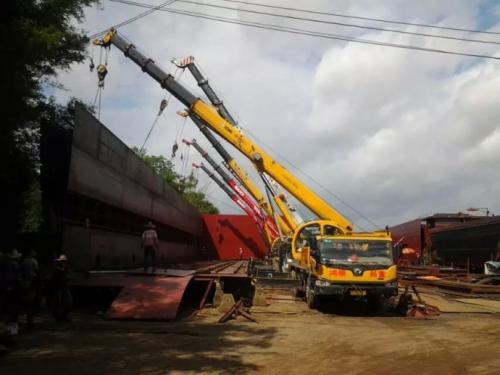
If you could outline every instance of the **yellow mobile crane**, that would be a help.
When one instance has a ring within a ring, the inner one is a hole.
[[[397,295],[397,271],[393,261],[391,239],[389,231],[361,232],[354,232],[351,223],[305,185],[235,127],[220,115],[216,109],[191,93],[171,75],[165,72],[151,59],[143,55],[133,44],[128,42],[112,29],[101,39],[93,42],[104,47],[115,46],[169,92],[188,108],[193,117],[200,119],[213,131],[230,143],[256,165],[258,169],[271,177],[282,187],[318,216],[318,220],[309,221],[298,226],[292,233],[289,251],[292,260],[291,269],[301,281],[300,289],[305,293],[308,306],[315,307],[319,295],[356,296],[365,296],[374,301],[383,296]]]

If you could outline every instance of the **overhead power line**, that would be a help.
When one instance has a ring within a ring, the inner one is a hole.
[[[436,29],[465,32],[485,34],[500,35],[500,32],[471,29],[433,25],[421,23],[415,23],[402,21],[390,20],[378,18],[359,16],[329,12],[304,9],[280,6],[265,4],[266,3],[251,2],[239,0],[219,0],[227,2],[237,3],[268,8],[307,13],[311,14],[331,16],[343,18],[355,19],[379,22],[383,23],[422,27]]]
[[[483,58],[487,59],[500,60],[500,57],[476,53],[471,53],[423,47],[365,39],[343,35],[332,34],[297,28],[290,27],[286,27],[270,24],[258,22],[241,20],[202,13],[168,8],[160,8],[159,11],[216,21],[233,24],[262,29],[272,30],[286,33],[316,37],[320,38],[372,45],[428,52],[469,57]],[[158,8],[152,5],[125,0],[111,0],[111,1],[144,8]]]
[[[283,14],[260,11],[248,9],[244,9],[227,6],[212,4],[190,0],[179,0],[176,2],[198,5],[215,8],[235,11],[275,17],[324,24],[368,30],[374,30],[384,32],[397,33],[401,34],[443,39],[477,43],[486,44],[493,44],[500,45],[500,42],[495,41],[483,40],[441,35],[410,31],[384,28],[380,27],[345,23],[333,21],[323,20],[315,18],[309,18]]]
[[[107,33],[111,27],[112,28],[117,29],[124,26],[129,24],[150,14],[162,8],[172,4],[178,0],[168,0],[163,3],[153,7],[152,8],[126,20],[120,23],[113,26],[109,27],[102,31],[91,35],[89,37],[91,40],[99,37]]]

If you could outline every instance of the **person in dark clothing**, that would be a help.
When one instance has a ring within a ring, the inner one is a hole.
[[[5,302],[5,288],[4,273],[4,269],[5,259],[6,257],[4,253],[0,251],[0,315],[4,312]]]
[[[53,273],[50,282],[53,292],[51,304],[53,316],[57,322],[69,321],[69,317],[72,307],[72,296],[68,284],[68,259],[65,255],[61,255],[55,260]]]
[[[145,226],[147,229],[143,233],[141,237],[141,247],[144,252],[144,272],[146,273],[150,264],[152,268],[152,273],[155,273],[155,255],[159,245],[158,236],[155,230],[155,226],[152,222],[148,222]]]
[[[7,323],[10,334],[17,335],[18,331],[19,298],[19,259],[22,255],[15,249],[8,254],[3,266],[3,282],[5,290],[5,304],[7,315]]]
[[[38,262],[35,257],[35,252],[30,250],[20,262],[19,273],[19,306],[22,312],[26,312],[27,322],[27,331],[29,332],[33,329],[34,315],[36,309],[37,297],[38,270],[39,272]]]

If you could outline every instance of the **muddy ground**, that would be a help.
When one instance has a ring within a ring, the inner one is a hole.
[[[197,373],[258,374],[327,374],[336,373],[361,374],[500,374],[500,313],[446,313],[430,320],[415,320],[383,313],[356,312],[352,313],[324,308],[320,311],[309,311],[303,302],[277,298],[268,307],[253,307],[253,314],[259,323],[252,323],[241,318],[224,324],[216,323],[221,314],[217,309],[205,309],[191,320],[170,323],[162,322],[106,321],[91,313],[75,313],[72,323],[57,325],[43,316],[34,333],[20,335],[16,348],[10,353],[0,359],[0,371],[1,375],[16,374],[140,374],[149,375]]]

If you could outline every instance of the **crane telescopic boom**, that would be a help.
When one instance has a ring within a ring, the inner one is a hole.
[[[113,28],[102,39],[95,41],[96,44],[104,46],[114,45],[139,66],[143,71],[149,75],[201,119],[214,131],[234,146],[251,161],[257,166],[259,171],[266,173],[322,220],[328,220],[342,233],[352,233],[352,224],[332,207],[306,186],[298,179],[265,152],[262,148],[255,144],[239,130],[221,116],[213,107],[194,95],[175,79],[172,75],[167,73],[150,58],[145,56],[131,43],[122,38]]]
[[[209,83],[208,79],[202,74],[200,70],[195,63],[195,60],[193,56],[188,57],[180,60],[173,59],[172,62],[179,68],[183,69],[188,68],[188,69],[195,79],[197,81],[198,85],[207,96],[210,101],[217,109],[217,110],[222,117],[232,124],[236,126],[237,122],[227,109],[222,101],[215,92]]]
[[[212,145],[222,158],[227,166],[233,173],[238,180],[259,204],[269,217],[275,217],[272,207],[267,201],[262,193],[252,182],[236,161],[215,137],[203,120],[202,120],[191,112],[188,113],[193,122]],[[287,234],[291,233],[297,225],[293,217],[286,208],[286,204],[279,195],[273,194],[273,198],[283,215],[277,217],[276,221],[279,226],[282,233]]]
[[[267,215],[264,215],[258,205],[243,191],[234,178],[233,178],[223,169],[222,165],[216,162],[198,143],[195,139],[188,141],[184,139],[182,141],[189,146],[193,146],[212,167],[221,176],[223,180],[245,203],[254,213],[260,222],[261,226],[265,228],[266,232],[269,236],[268,241],[270,245],[279,237],[279,232],[272,218],[267,217]]]
[[[263,228],[262,224],[257,216],[250,207],[248,207],[246,203],[235,193],[228,187],[212,172],[202,163],[200,165],[193,163],[192,166],[196,168],[200,168],[227,194],[231,199],[233,201],[253,220],[262,234]]]
[[[295,208],[291,207],[289,203],[285,201],[283,194],[277,194],[276,189],[272,188],[266,176],[261,172],[259,173],[261,177],[282,215],[278,216],[274,214],[273,207],[265,200],[264,196],[248,177],[248,176],[231,156],[215,138],[201,119],[190,113],[191,119],[198,127],[219,153],[230,170],[237,179],[254,198],[270,217],[276,217],[282,233],[288,234],[294,230],[302,220],[298,220]],[[202,73],[198,67],[193,56],[178,60],[173,58],[172,61],[178,68],[184,69],[188,69],[197,82],[198,85],[206,95],[214,107],[217,108],[218,113],[232,125],[236,127],[236,121],[209,83],[208,79]]]

